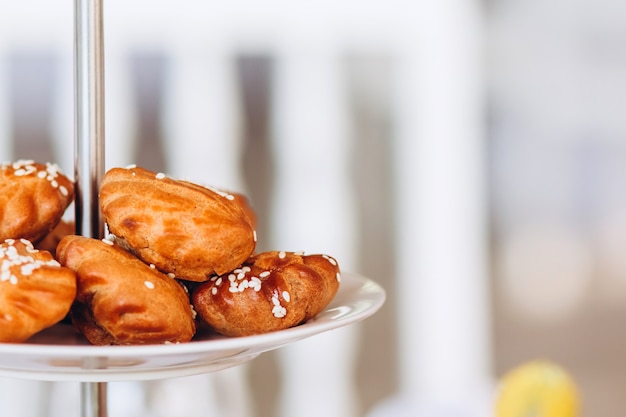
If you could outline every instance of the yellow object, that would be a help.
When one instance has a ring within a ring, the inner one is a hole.
[[[545,361],[533,361],[521,365],[507,373],[501,381],[497,394],[495,406],[495,417],[578,417],[580,410],[580,400],[576,384],[567,372],[559,366],[553,363]]]

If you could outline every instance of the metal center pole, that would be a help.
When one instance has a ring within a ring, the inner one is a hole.
[[[75,215],[77,233],[88,237],[103,238],[104,228],[99,208],[98,193],[104,170],[104,67],[102,9],[102,0],[75,0],[75,162],[75,174],[76,188]]]
[[[107,383],[101,382],[82,382],[80,386],[81,404],[81,417],[107,417]]]
[[[98,197],[99,186],[104,172],[104,70],[102,0],[75,0],[75,47],[74,56],[75,78],[75,152],[74,156],[76,189],[75,210],[76,233],[87,237],[102,238],[104,234],[104,224],[100,213]],[[81,387],[81,417],[107,417],[107,386],[105,382],[82,382]]]

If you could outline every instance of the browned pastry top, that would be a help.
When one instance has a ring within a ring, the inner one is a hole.
[[[74,184],[69,178],[62,174],[57,166],[49,163],[45,164],[27,160],[22,160],[11,163],[0,164],[0,241],[11,238],[15,239],[24,238],[35,242],[47,234],[59,223],[63,214],[74,198]]]
[[[177,180],[137,167],[111,169],[104,176],[100,190],[100,202],[103,215],[111,233],[122,240],[134,254],[146,262],[153,264],[161,271],[172,273],[178,278],[193,281],[206,281],[211,274],[222,274],[236,268],[253,253],[256,243],[256,235],[252,221],[232,195],[184,181]]]
[[[186,342],[192,339],[195,332],[194,313],[188,295],[180,283],[153,268],[111,242],[72,235],[63,238],[57,248],[57,257],[62,264],[76,271],[78,286],[76,299],[71,313],[73,323],[93,345],[106,345],[153,344]]]
[[[338,291],[340,280],[340,269],[335,259],[327,255],[303,255],[291,252],[272,251],[259,254],[250,258],[240,267],[228,274],[213,277],[207,282],[200,284],[193,292],[192,301],[199,316],[218,332],[228,336],[242,336],[265,333],[294,326],[312,318],[323,310],[330,302]]]
[[[35,248],[42,250],[46,250],[52,253],[56,253],[56,248],[61,239],[65,236],[70,235],[76,234],[76,226],[74,221],[66,221],[62,219],[52,231],[47,234],[35,244]]]
[[[69,311],[76,293],[76,277],[72,270],[62,267],[53,257],[51,253],[34,249],[32,243],[24,239],[18,240],[9,239],[0,244],[0,342],[23,342],[36,333],[61,321]]]

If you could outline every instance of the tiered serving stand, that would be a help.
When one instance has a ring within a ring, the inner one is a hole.
[[[291,329],[248,337],[228,338],[214,334],[200,334],[191,342],[182,344],[131,346],[92,346],[68,324],[58,324],[44,331],[23,344],[0,344],[0,375],[44,381],[81,381],[81,417],[107,417],[107,382],[123,380],[144,380],[186,376],[216,371],[245,363],[263,353],[314,335],[358,322],[374,314],[385,302],[385,291],[373,281],[358,275],[344,272],[340,290],[328,308],[312,320]],[[98,201],[98,190],[104,170],[104,77],[102,0],[75,0],[75,143],[76,219],[77,233],[90,237],[101,238],[105,232]]]

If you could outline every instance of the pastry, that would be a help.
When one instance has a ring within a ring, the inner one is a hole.
[[[120,243],[145,262],[154,265],[161,271],[172,274],[181,279],[199,282],[206,281],[212,274],[223,274],[236,268],[253,253],[256,243],[256,235],[253,222],[233,195],[184,181],[169,178],[162,174],[133,166],[128,168],[113,168],[105,173],[100,187],[100,203],[104,219],[110,232],[116,236]]]
[[[211,277],[209,281],[200,284],[192,293],[192,302],[200,318],[216,331],[227,336],[246,336],[284,329],[297,325],[310,319],[322,311],[330,302],[337,292],[340,284],[340,269],[335,259],[326,255],[305,255],[298,253],[273,251],[259,254],[251,257],[238,268],[227,274]]]
[[[15,162],[0,164],[0,240],[22,238],[35,242],[53,230],[60,221],[67,207],[74,201],[74,185],[72,181],[60,172],[58,166],[49,163],[43,164],[28,160],[20,160]]]
[[[62,219],[53,230],[46,235],[34,245],[38,250],[46,250],[55,254],[57,245],[64,236],[76,234],[76,227],[74,221],[66,221]]]
[[[189,296],[181,284],[138,259],[109,240],[100,240],[79,236],[71,235],[63,238],[57,248],[57,257],[61,263],[75,271],[77,276],[77,295],[71,310],[72,324],[94,345],[121,345],[154,344],[186,342],[191,340],[195,333],[194,311],[190,303]]]
[[[23,239],[16,240],[9,239],[0,244],[0,342],[21,342],[25,341],[38,332],[59,322],[68,314],[76,293],[76,277],[73,271],[60,265],[49,252],[36,250],[30,241]]]

